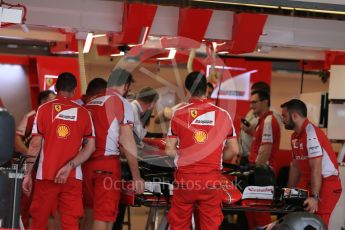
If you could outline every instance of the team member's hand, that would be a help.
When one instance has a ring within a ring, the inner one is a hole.
[[[133,179],[133,188],[136,194],[142,194],[144,191],[144,180],[140,177],[136,179]]]
[[[253,125],[249,126],[249,127],[242,124],[241,125],[241,129],[246,133],[249,135],[253,136],[255,132],[255,127]]]
[[[72,167],[70,163],[67,163],[66,165],[59,170],[55,178],[54,182],[57,183],[62,184],[66,183],[67,180],[71,170],[72,170]]]
[[[32,189],[32,180],[31,175],[25,175],[22,183],[22,188],[25,195],[29,197],[31,193]]]
[[[272,230],[279,222],[280,221],[275,221],[267,225],[266,230]]]
[[[304,201],[305,210],[311,213],[314,213],[318,211],[318,200],[314,198],[310,197]]]
[[[241,157],[241,156],[242,155],[238,154],[236,155],[232,158],[231,163],[236,165],[240,165]]]

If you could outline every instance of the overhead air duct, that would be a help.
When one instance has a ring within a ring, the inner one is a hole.
[[[113,33],[107,34],[108,39],[110,46],[115,46],[121,44],[143,44],[146,40],[153,22],[158,6],[156,5],[137,3],[124,3],[124,9],[122,25],[122,33]]]
[[[235,13],[234,16],[234,21],[232,31],[232,35],[230,51],[231,54],[251,53],[251,52],[255,51],[258,41],[262,33],[267,17],[267,15],[260,14],[240,13]]]
[[[176,37],[163,37],[161,40],[161,46],[164,48],[200,48],[203,39],[207,30],[211,17],[213,13],[213,10],[205,9],[181,8],[179,10],[178,33]]]

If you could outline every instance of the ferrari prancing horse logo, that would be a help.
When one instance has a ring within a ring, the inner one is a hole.
[[[197,116],[197,110],[194,109],[190,111],[191,116],[194,118],[198,117]]]
[[[49,88],[53,83],[53,80],[51,78],[47,78],[46,80],[46,84]]]
[[[54,104],[54,109],[58,112],[62,111],[61,110],[61,105],[57,104],[55,106]]]

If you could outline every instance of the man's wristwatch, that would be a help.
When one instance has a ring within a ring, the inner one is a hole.
[[[311,197],[318,201],[320,200],[320,198],[319,194],[312,194]]]

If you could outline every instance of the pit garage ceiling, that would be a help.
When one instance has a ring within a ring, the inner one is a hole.
[[[26,6],[27,12],[26,25],[30,28],[30,33],[25,33],[17,26],[0,28],[0,38],[18,38],[51,41],[64,41],[65,37],[57,29],[63,29],[70,32],[76,32],[77,38],[85,39],[87,32],[99,33],[122,32],[124,3],[120,1],[82,0],[32,0],[28,1],[22,0],[6,0],[6,2],[13,4],[22,4]],[[345,21],[330,19],[295,17],[269,14],[267,18],[257,45],[261,47],[272,47],[279,49],[296,49],[307,50],[304,55],[309,56],[309,59],[322,59],[322,52],[325,50],[345,50]],[[158,36],[178,36],[179,10],[179,6],[174,5],[159,5],[153,20],[149,35]],[[204,38],[209,40],[220,41],[228,40],[232,38],[234,17],[234,11],[226,10],[222,10],[218,8],[214,10],[208,25]],[[95,41],[96,44],[107,44],[106,38],[100,38]],[[345,4],[340,1],[333,0],[329,6],[340,3]],[[301,4],[299,3],[303,1],[290,1],[285,2]],[[312,0],[317,3],[324,4],[321,0]],[[246,26],[254,25],[257,22],[253,21]],[[173,1],[161,1],[164,2],[175,2]],[[306,0],[302,2],[311,2]]]

